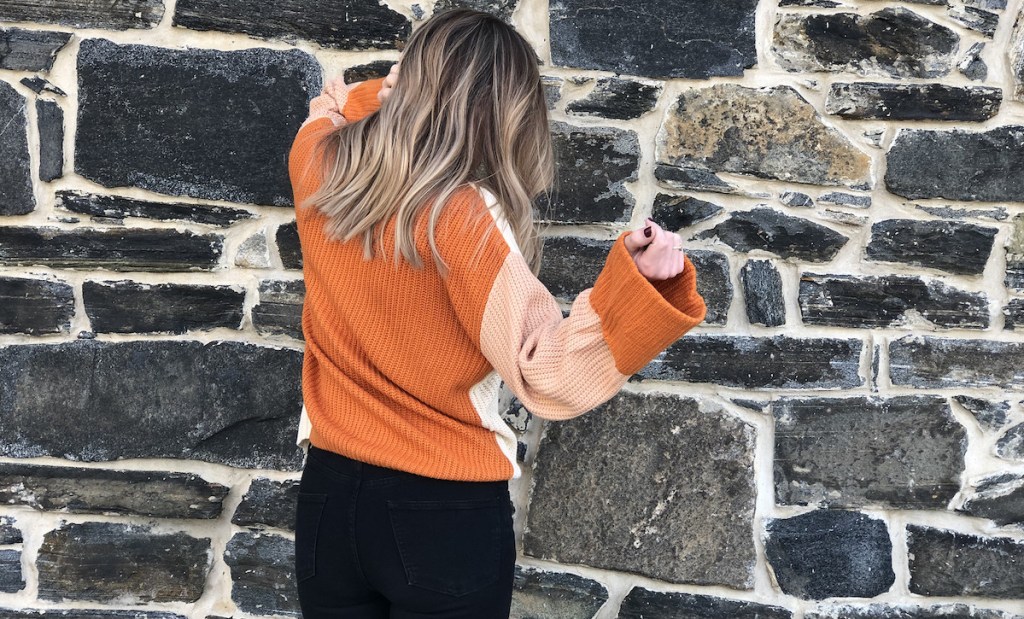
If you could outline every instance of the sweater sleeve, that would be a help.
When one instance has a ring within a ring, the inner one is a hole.
[[[532,413],[547,419],[567,419],[589,411],[614,396],[627,379],[704,318],[706,305],[696,290],[696,269],[687,258],[685,271],[676,278],[654,285],[639,273],[624,244],[625,232],[615,241],[595,285],[577,295],[568,316],[564,318],[556,300],[531,271],[496,207],[487,205],[474,192],[465,192],[451,201],[437,235],[438,248],[448,268],[446,288],[462,324],[509,388]],[[487,240],[477,251],[478,240],[486,235]]]

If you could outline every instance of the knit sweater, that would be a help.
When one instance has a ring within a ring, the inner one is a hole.
[[[443,278],[435,266],[428,243],[425,217],[414,227],[416,246],[425,266],[418,268],[393,260],[394,220],[384,228],[384,243],[371,260],[364,260],[361,238],[344,243],[325,236],[325,216],[314,207],[296,209],[306,290],[302,321],[306,346],[303,370],[304,419],[299,439],[361,461],[435,478],[474,481],[504,480],[518,476],[516,437],[502,419],[497,404],[502,380],[532,415],[560,421],[588,411],[611,398],[632,375],[705,317],[705,303],[696,290],[696,269],[687,258],[682,274],[669,280],[650,282],[640,273],[624,243],[625,232],[617,238],[593,287],[578,294],[566,318],[554,297],[531,272],[492,193],[471,184],[460,189],[443,207],[435,232],[436,245],[450,272]],[[298,131],[288,160],[296,204],[300,204],[322,182],[320,167],[310,157],[316,139],[377,111],[381,79],[347,86],[339,78],[311,101],[309,118]],[[480,237],[491,230],[479,254],[475,253]]]

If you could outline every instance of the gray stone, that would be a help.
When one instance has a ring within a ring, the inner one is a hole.
[[[314,58],[298,50],[279,51],[259,48],[236,51],[169,49],[138,45],[119,45],[104,39],[84,39],[77,56],[79,101],[75,153],[75,172],[106,187],[134,186],[162,193],[264,205],[292,206],[292,193],[285,157],[308,110],[308,100],[320,90],[321,68]]]
[[[6,545],[19,544],[23,542],[23,538],[21,530],[15,525],[15,521],[12,517],[0,516],[0,545]]]
[[[560,102],[563,83],[563,79],[552,76],[541,76],[541,81],[548,110],[552,110],[556,108],[559,101]]]
[[[790,518],[768,520],[766,526],[765,553],[774,578],[784,593],[804,599],[819,600],[831,597],[874,597],[887,591],[895,580],[892,564],[892,546],[885,522],[860,513],[836,510],[817,510]]]
[[[297,224],[293,222],[278,227],[275,237],[275,241],[278,247],[280,257],[284,268],[302,270],[302,255],[300,241],[298,233]]]
[[[603,267],[612,244],[611,241],[597,240],[575,237],[545,237],[544,242],[544,257],[538,277],[553,295],[571,301],[582,290],[592,287]]]
[[[994,402],[964,395],[956,395],[953,399],[971,413],[983,428],[994,431],[1000,429],[1005,425],[1010,404],[1005,401]]]
[[[1020,327],[1024,327],[1024,299],[1010,299],[1003,310],[1004,320],[1004,329],[1009,330],[1016,330]]]
[[[995,446],[996,454],[1000,457],[1009,460],[1015,460],[1024,461],[1024,423],[1020,423],[1006,430],[1003,435],[997,442]]]
[[[1011,71],[1015,85],[1013,96],[1017,101],[1024,101],[1024,10],[1018,13],[1011,35],[1011,40],[1008,46],[1008,52]]]
[[[988,300],[985,294],[963,291],[946,285],[939,280],[924,281],[920,278],[894,275],[877,277],[863,276],[822,275],[803,273],[800,280],[799,301],[804,324],[866,328],[916,326],[915,321],[922,318],[941,328],[987,328],[989,324]]]
[[[969,29],[980,33],[989,38],[992,38],[998,26],[999,20],[999,14],[992,12],[969,6],[951,6],[947,8],[947,16],[958,23]]]
[[[272,349],[237,342],[153,341],[109,342],[79,340],[60,344],[8,345],[0,349],[0,456],[11,457],[56,456],[71,460],[100,461],[127,458],[188,458],[243,467],[295,470],[301,465],[302,453],[294,444],[301,405],[300,383],[301,353],[294,350]],[[69,427],[89,429],[81,432],[68,432]]]
[[[781,277],[778,271],[770,261],[764,260],[748,260],[741,270],[741,280],[744,291],[744,298],[747,318],[750,323],[773,327],[785,325],[785,305]]]
[[[986,340],[968,340],[913,336],[909,336],[891,342],[889,346],[890,374],[893,385],[906,385],[922,388],[993,387],[1007,389],[1019,389],[1024,386],[1024,344],[1017,342],[1006,342]]]
[[[934,596],[973,596],[1008,599],[1019,599],[1024,588],[1024,542],[1004,537],[985,537],[915,525],[907,525],[907,547],[909,555],[910,582],[909,587],[912,594]]]
[[[64,282],[36,279],[0,277],[0,334],[22,333],[36,335],[48,333],[68,332],[74,313],[74,296],[72,287]]]
[[[64,159],[63,149],[64,131],[64,120],[62,108],[56,102],[42,99],[37,99],[36,104],[37,123],[39,131],[40,150],[39,171],[40,180],[48,182],[59,178],[63,175]]]
[[[0,121],[6,129],[0,133],[0,150],[4,155],[0,160],[0,216],[22,215],[33,211],[37,205],[33,192],[27,136],[26,100],[15,89],[5,82],[0,81]],[[4,3],[0,0],[0,12]]]
[[[774,26],[771,48],[780,66],[791,72],[826,71],[855,73],[867,76],[877,75],[889,77],[922,78],[943,76],[949,73],[960,39],[953,31],[903,7],[889,7],[868,15],[849,13],[783,13],[778,17]]]
[[[508,619],[543,619],[551,617],[562,619],[592,619],[598,610],[608,599],[608,590],[598,582],[572,574],[547,571],[516,565],[514,587],[511,612]]]
[[[588,116],[594,116],[622,120],[636,119],[653,110],[663,88],[659,85],[649,84],[633,80],[612,77],[599,79],[593,91],[584,98],[569,103],[566,107],[566,111],[572,114]]]
[[[964,604],[956,604],[941,606],[914,607],[906,606],[892,606],[885,604],[871,604],[866,606],[841,606],[806,614],[804,619],[1022,619],[1021,616],[1003,612],[978,608]]]
[[[149,527],[107,522],[92,522],[80,524],[65,524],[45,534],[36,562],[39,579],[39,599],[50,601],[75,600],[127,604],[178,602],[195,602],[202,595],[206,578],[211,566],[211,539],[193,537],[185,533],[157,533]]]
[[[705,191],[723,193],[738,193],[737,187],[723,180],[712,172],[692,167],[663,164],[655,166],[655,178],[663,185],[675,189],[695,191]]]
[[[758,207],[748,211],[735,211],[730,214],[730,218],[711,229],[696,235],[696,239],[716,238],[736,250],[742,252],[761,250],[775,254],[783,258],[792,258],[812,262],[823,262],[833,259],[849,239],[845,236],[829,228],[802,218],[790,216],[770,208]]]
[[[24,608],[12,609],[0,607],[0,616],[4,619],[188,619],[183,615],[160,611],[151,611],[139,609],[131,610],[97,609],[28,609]]]
[[[392,49],[409,37],[411,26],[409,20],[386,5],[373,0],[348,0],[344,3],[324,2],[311,2],[307,0],[279,0],[271,3],[258,0],[179,0],[176,4],[172,25],[191,29],[242,33],[259,38],[288,40],[309,39],[325,47],[348,49],[382,48]]]
[[[903,263],[946,271],[963,275],[979,275],[983,273],[991,252],[997,229],[959,222],[896,219],[881,221],[873,224],[871,237],[865,253],[870,260]]]
[[[254,218],[254,214],[245,210],[219,206],[178,203],[157,202],[114,196],[84,193],[72,190],[61,190],[56,192],[56,206],[67,211],[97,217],[119,219],[133,217],[163,221],[178,221],[223,227],[227,227],[239,221]]]
[[[502,419],[514,430],[519,433],[523,433],[527,431],[533,418],[531,413],[522,405],[521,401],[509,392],[506,397],[508,397],[508,405],[501,411]],[[507,387],[503,386],[503,390],[507,390]]]
[[[863,343],[860,339],[793,338],[784,336],[766,338],[743,336],[714,336],[696,335],[682,338],[673,344],[660,356],[643,369],[638,376],[645,379],[706,383],[749,389],[770,388],[848,388],[864,385],[858,371]]]
[[[810,196],[804,193],[792,191],[786,191],[779,195],[780,201],[785,205],[792,207],[813,207],[814,203]]]
[[[28,2],[21,0],[0,0],[0,14],[6,22],[37,22],[84,28],[98,28],[120,30],[139,28],[148,29],[154,28],[160,21],[164,13],[164,3],[160,0],[119,0],[115,2],[84,2],[80,0],[35,0]]]
[[[23,589],[26,585],[22,571],[21,550],[5,549],[0,549],[0,593],[14,593]]]
[[[277,481],[266,478],[255,478],[251,483],[242,500],[231,519],[232,523],[241,526],[268,526],[288,530],[294,530],[296,505],[298,500],[299,481]]]
[[[289,280],[287,281],[264,281],[259,283],[259,302],[252,310],[253,324],[262,335],[285,335],[298,339],[303,339],[301,319],[305,290],[304,282],[300,280]]]
[[[1024,166],[1024,125],[1005,125],[982,131],[915,129],[900,129],[888,152],[884,181],[888,191],[911,199],[926,198],[943,198],[962,201],[1024,201],[1024,175],[1016,173]]]
[[[235,533],[227,545],[224,560],[231,570],[232,584],[232,599],[242,612],[260,615],[274,615],[301,616],[294,577],[294,541],[276,535],[246,532]]]
[[[899,120],[984,121],[996,115],[1000,107],[1003,90],[993,87],[971,86],[962,87],[939,84],[899,84],[868,82],[832,83],[826,101],[825,112],[853,119],[881,118]]]
[[[143,284],[133,281],[123,280],[108,282],[85,281],[82,288],[85,310],[91,321],[92,331],[100,333],[181,333],[219,328],[239,329],[243,318],[244,290],[230,286],[209,286],[178,284]]]
[[[706,78],[712,76],[737,76],[756,64],[755,35],[755,18],[756,0],[740,0],[723,5],[711,5],[701,0],[649,0],[642,5],[624,4],[615,0],[556,0],[550,3],[550,35],[552,62],[556,65],[654,77]]]
[[[862,186],[869,183],[869,158],[836,129],[825,124],[816,110],[793,87],[781,86],[754,89],[734,84],[719,84],[684,91],[669,110],[657,136],[656,165],[749,175],[755,177],[824,185]]]
[[[1003,473],[987,477],[974,484],[963,505],[959,510],[970,515],[990,519],[1000,526],[1011,524],[1024,524],[1024,475],[1017,473]]]
[[[916,208],[934,216],[940,217],[945,219],[958,220],[969,218],[978,218],[1002,221],[1008,219],[1008,214],[1005,207],[997,207],[989,209],[975,209],[957,208],[946,206],[940,207],[936,207],[924,205],[916,205]]]
[[[866,226],[870,219],[867,217],[853,214],[846,211],[840,211],[827,208],[823,208],[817,213],[820,218],[834,222],[841,225],[861,227]]]
[[[773,401],[772,410],[775,420],[774,470],[776,501],[783,505],[819,505],[831,507],[881,506],[902,509],[945,509],[959,489],[967,445],[967,431],[955,420],[946,399],[934,396],[899,396],[883,399],[873,397],[784,399]]]
[[[833,191],[822,194],[818,198],[818,202],[822,202],[855,208],[869,208],[871,205],[871,197],[868,195],[859,195],[842,192]]]
[[[687,250],[686,254],[692,262],[697,271],[697,292],[704,298],[707,310],[703,324],[716,325],[726,325],[733,295],[728,257],[721,253],[704,250]]]
[[[755,555],[749,527],[753,515],[755,492],[753,474],[754,429],[731,415],[693,400],[672,396],[623,392],[588,415],[547,426],[538,453],[524,545],[526,555],[564,563],[584,563],[598,568],[637,573],[670,582],[752,589]],[[625,435],[638,440],[622,440]]]
[[[844,6],[841,2],[837,2],[833,0],[779,0],[779,7],[798,6],[810,6],[824,8],[832,8]]]
[[[733,600],[705,595],[671,592],[654,592],[641,587],[633,587],[623,601],[619,609],[618,619],[790,619],[793,613],[786,608],[745,601]]]
[[[965,52],[963,57],[957,64],[957,70],[969,79],[975,81],[983,81],[987,78],[988,72],[987,65],[983,59],[981,54],[985,46],[984,42],[976,42]]]
[[[71,37],[71,33],[29,30],[18,28],[0,28],[0,69],[39,72],[47,72],[51,69],[57,53],[64,47]],[[3,11],[7,2],[0,2],[0,11]]]
[[[1006,287],[1016,290],[1024,290],[1024,212],[1013,217],[1013,227],[1005,246],[1006,254],[1006,266],[1004,282]]]
[[[664,229],[675,231],[680,231],[695,224],[712,218],[723,211],[723,207],[716,204],[688,196],[682,196],[659,193],[654,200],[651,217]]]
[[[516,8],[519,0],[438,0],[434,7],[434,14],[455,8],[468,8],[489,13],[498,17],[507,22],[511,20],[512,15]]]
[[[269,248],[265,234],[261,232],[253,235],[248,238],[240,245],[235,257],[235,265],[243,268],[258,269],[269,269],[271,266]]]

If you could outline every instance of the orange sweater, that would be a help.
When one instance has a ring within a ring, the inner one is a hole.
[[[302,325],[306,343],[303,373],[304,422],[311,444],[358,460],[436,478],[481,481],[517,477],[516,438],[498,413],[498,391],[502,379],[532,414],[554,421],[579,415],[610,399],[632,375],[688,330],[703,320],[706,305],[696,290],[696,271],[689,259],[681,276],[653,284],[640,274],[619,236],[594,287],[579,294],[565,319],[555,299],[529,270],[491,192],[466,186],[446,204],[437,227],[436,242],[450,273],[442,279],[432,261],[424,222],[414,235],[425,267],[418,270],[405,263],[393,265],[393,221],[385,229],[386,244],[370,262],[363,259],[361,239],[342,243],[324,236],[324,216],[313,207],[296,210],[307,286]],[[377,111],[380,79],[349,86],[335,79],[311,103],[311,113],[294,140],[289,162],[296,204],[300,204],[320,183],[320,169],[301,179],[316,137]],[[488,227],[495,227],[480,256],[473,260],[477,241]],[[480,222],[467,235],[462,227],[468,220]]]

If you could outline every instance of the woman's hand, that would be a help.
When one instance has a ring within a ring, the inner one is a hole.
[[[391,94],[397,82],[400,63],[395,63],[391,68],[388,75],[384,79],[381,90],[378,93],[378,99],[383,103]]]
[[[623,240],[640,273],[650,280],[665,280],[679,275],[685,268],[685,256],[682,246],[682,239],[678,234],[664,230],[649,218],[645,227],[635,230]]]

